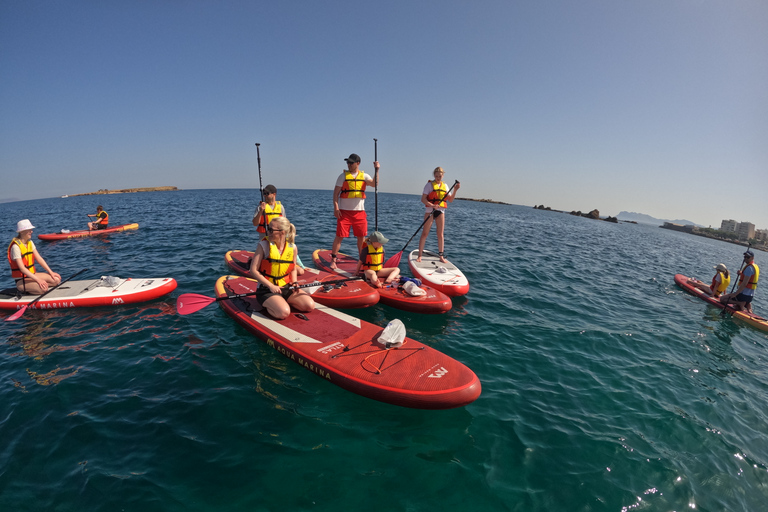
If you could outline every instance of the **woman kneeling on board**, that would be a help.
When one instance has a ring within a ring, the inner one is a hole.
[[[250,273],[259,283],[256,298],[272,317],[279,319],[287,318],[290,314],[292,307],[299,311],[308,312],[314,310],[314,302],[311,296],[302,290],[285,285],[296,282],[297,276],[296,260],[297,254],[296,246],[292,243],[295,237],[295,227],[284,217],[277,217],[270,221],[267,230],[268,238],[259,242],[251,264]]]
[[[689,284],[716,298],[718,298],[722,293],[726,291],[730,283],[730,277],[729,272],[724,264],[720,263],[715,268],[717,271],[714,277],[713,277],[711,285],[708,285],[702,281],[692,278],[688,280]]]
[[[8,259],[16,286],[18,290],[27,294],[39,295],[47,291],[50,285],[57,286],[61,281],[61,276],[57,273],[53,272],[37,250],[31,239],[34,227],[27,218],[18,222],[16,227],[17,237],[12,240],[8,248]],[[34,263],[39,263],[47,272],[36,272]]]

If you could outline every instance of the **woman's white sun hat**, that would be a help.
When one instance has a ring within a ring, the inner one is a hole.
[[[17,223],[16,230],[19,233],[23,231],[34,229],[34,227],[28,219],[23,219]]]

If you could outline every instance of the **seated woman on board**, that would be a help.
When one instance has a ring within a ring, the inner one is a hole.
[[[693,286],[716,298],[726,291],[730,283],[730,277],[729,272],[724,264],[720,263],[715,268],[717,271],[709,286],[702,281],[692,278],[688,280],[688,283]]]
[[[45,293],[51,285],[56,286],[61,283],[61,276],[53,272],[37,250],[34,243],[31,239],[34,227],[27,218],[18,222],[16,227],[17,237],[13,238],[8,248],[8,259],[11,269],[12,276],[15,280],[17,289],[23,293],[37,295]],[[47,272],[36,272],[35,263],[39,263]]]
[[[267,239],[260,241],[257,247],[251,264],[250,273],[259,283],[256,296],[258,303],[264,307],[271,316],[279,320],[287,318],[290,314],[292,307],[301,312],[311,312],[314,308],[314,302],[311,296],[302,290],[285,285],[297,282],[297,268],[296,264],[297,250],[295,245],[291,242],[295,237],[295,227],[284,217],[276,217],[270,221],[267,230]]]

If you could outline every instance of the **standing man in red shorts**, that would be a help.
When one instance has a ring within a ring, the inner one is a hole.
[[[375,174],[374,178],[359,169],[360,157],[354,153],[344,159],[347,163],[348,170],[341,173],[336,182],[333,194],[334,215],[337,220],[336,235],[332,246],[331,263],[331,268],[336,269],[336,258],[341,246],[342,239],[350,235],[350,227],[357,240],[357,254],[361,251],[364,238],[367,234],[367,218],[365,210],[365,190],[367,185],[378,186],[378,174],[380,166],[378,161],[374,162]]]

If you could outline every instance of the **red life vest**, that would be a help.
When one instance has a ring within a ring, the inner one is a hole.
[[[14,244],[18,245],[18,246],[21,251],[21,258],[24,265],[31,273],[35,273],[34,260],[33,244],[31,240],[24,244],[18,238],[14,238],[8,246],[7,254],[12,273],[12,277],[17,281],[25,277],[25,276],[20,270],[15,260],[11,259],[11,251]]]

